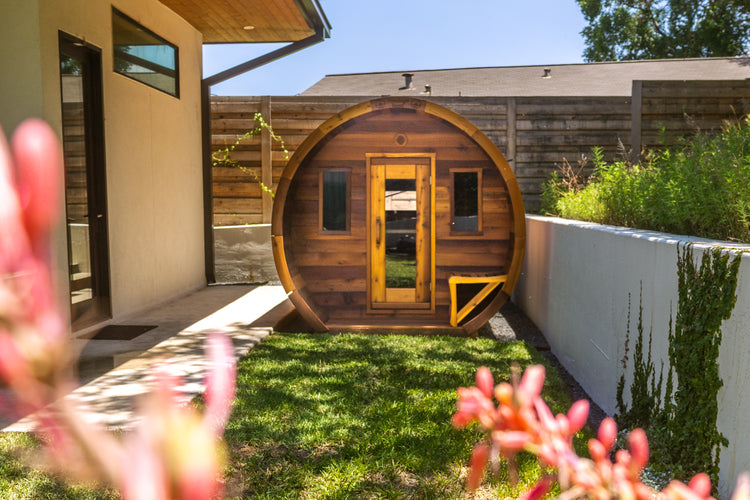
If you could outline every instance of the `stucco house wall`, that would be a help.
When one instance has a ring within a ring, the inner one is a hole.
[[[7,76],[0,78],[0,122],[8,135],[24,117],[43,117],[60,135],[61,117],[58,29],[100,48],[102,58],[106,168],[112,314],[115,319],[186,293],[205,284],[204,261],[200,104],[200,85],[202,69],[202,35],[187,22],[156,0],[4,0],[0,6],[0,62]],[[112,13],[113,7],[177,46],[179,55],[180,97],[176,98],[113,71]],[[54,241],[57,256],[61,303],[68,304],[67,253],[63,215]]]

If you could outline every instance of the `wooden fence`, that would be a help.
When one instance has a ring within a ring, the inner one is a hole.
[[[691,134],[698,130],[716,130],[727,119],[736,119],[750,112],[750,81],[634,81],[632,97],[431,97],[427,99],[459,113],[477,126],[498,146],[510,163],[518,180],[528,213],[538,210],[542,182],[566,160],[575,165],[596,146],[602,147],[609,161],[619,154],[629,154],[633,159],[643,149],[673,142],[677,137]],[[290,155],[312,131],[333,115],[351,106],[373,98],[364,96],[306,97],[212,97],[212,143],[214,151],[233,144],[238,137],[254,127],[254,114],[259,111],[282,138]],[[243,140],[231,155],[244,169],[214,167],[213,186],[214,226],[270,222],[273,199],[261,190],[257,180],[275,188],[287,159],[282,147],[267,131]]]

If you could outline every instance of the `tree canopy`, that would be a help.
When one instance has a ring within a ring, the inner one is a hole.
[[[577,0],[588,24],[582,31],[586,44],[584,60],[591,61],[734,56],[747,54],[750,47],[750,0]]]

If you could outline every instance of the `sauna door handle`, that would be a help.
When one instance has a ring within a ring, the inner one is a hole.
[[[380,247],[381,241],[381,234],[382,226],[381,219],[380,217],[376,217],[375,224],[376,222],[376,246]]]

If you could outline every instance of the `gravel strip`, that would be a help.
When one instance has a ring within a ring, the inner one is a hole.
[[[570,395],[573,400],[586,399],[590,402],[589,424],[594,430],[598,429],[601,422],[607,415],[589,396],[576,380],[563,366],[552,352],[548,343],[543,334],[529,318],[512,302],[508,301],[496,315],[480,331],[480,335],[495,339],[499,341],[506,341],[523,340],[537,349],[558,371],[562,379],[568,386]]]

